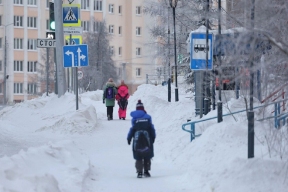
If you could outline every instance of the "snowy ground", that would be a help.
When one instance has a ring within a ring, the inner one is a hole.
[[[118,106],[114,108],[114,121],[106,121],[106,108],[102,102],[102,91],[87,92],[80,95],[79,110],[76,111],[75,95],[67,93],[60,98],[54,95],[45,96],[9,107],[0,110],[0,192],[29,192],[93,192],[97,191],[110,192],[137,192],[146,191],[157,192],[188,191],[209,192],[286,192],[288,187],[287,144],[284,137],[279,143],[279,132],[287,132],[287,127],[279,131],[274,129],[272,125],[255,121],[255,158],[247,159],[247,125],[246,114],[242,113],[233,117],[224,117],[224,122],[218,124],[216,119],[200,124],[196,124],[196,131],[203,134],[190,143],[190,135],[181,129],[181,125],[189,119],[198,121],[200,117],[195,117],[194,101],[180,89],[180,102],[174,102],[174,91],[171,104],[167,102],[167,87],[150,85],[141,85],[129,100],[127,120],[119,120],[117,114]],[[138,99],[142,100],[146,110],[151,116],[156,129],[155,156],[152,161],[151,178],[137,179],[131,147],[127,143],[126,137],[131,124],[130,112],[134,110]],[[244,109],[243,99],[231,99],[228,104],[224,104],[224,114],[228,112],[227,105],[232,112]],[[216,110],[209,113],[207,117],[216,116]],[[255,112],[256,119],[262,117],[260,111]],[[271,148],[270,153],[267,146]]]

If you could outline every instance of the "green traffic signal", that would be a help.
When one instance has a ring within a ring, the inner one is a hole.
[[[52,21],[50,24],[50,30],[55,30],[55,21]]]
[[[51,2],[49,4],[49,16],[50,28],[49,26],[50,30],[55,31],[55,23],[54,8],[54,4],[55,3]]]

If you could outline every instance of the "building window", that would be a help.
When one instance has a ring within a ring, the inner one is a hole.
[[[50,0],[46,0],[46,8],[49,8],[49,4]]]
[[[136,77],[140,77],[141,75],[141,68],[136,68]]]
[[[3,93],[2,83],[1,85],[0,83],[0,93]],[[0,0],[0,1],[1,1],[2,0]]]
[[[122,6],[119,6],[118,13],[121,14],[122,14]]]
[[[83,31],[89,31],[89,21],[81,21],[81,25],[83,29]]]
[[[27,20],[27,27],[33,28],[37,28],[37,18],[35,17],[28,17]]]
[[[136,49],[136,56],[140,56],[141,54],[141,49],[142,48],[138,47]]]
[[[0,26],[2,26],[2,15],[0,15]],[[2,0],[0,0],[0,1],[1,1]]]
[[[141,6],[136,6],[136,15],[140,15],[141,13]]]
[[[94,32],[98,32],[101,24],[101,22],[97,21],[96,20],[93,24],[93,30]]]
[[[23,49],[23,39],[14,38],[14,49]]]
[[[102,11],[102,0],[94,0],[94,10],[98,11]]]
[[[118,51],[118,55],[121,56],[122,54],[122,47],[119,47]]]
[[[37,1],[35,0],[28,0],[28,5],[37,5]]]
[[[23,61],[18,61],[14,60],[14,71],[23,71]]]
[[[14,0],[14,4],[19,4],[23,5],[23,0]]]
[[[0,0],[0,4],[2,4],[2,0]]]
[[[2,59],[1,61],[0,59],[0,71],[3,71]]]
[[[108,33],[109,32],[111,34],[115,33],[114,32],[114,25],[109,25]]]
[[[88,9],[89,11],[89,0],[81,0],[81,9]]]
[[[139,36],[141,35],[141,27],[136,27],[136,35]]]
[[[114,55],[114,46],[110,46],[109,48],[111,56],[112,55]]]
[[[109,13],[114,13],[114,5],[113,4],[109,4],[109,11],[108,9]]]
[[[119,26],[118,30],[118,34],[121,35],[122,35],[122,26]]]
[[[27,49],[30,50],[36,50],[37,48],[37,39],[28,39],[27,44]]]
[[[14,93],[17,94],[23,93],[23,83],[14,83]]]
[[[27,66],[27,72],[36,72],[36,66],[37,62],[35,61],[28,61]]]
[[[2,48],[2,38],[0,38],[0,48]]]
[[[23,27],[23,16],[14,16],[14,26]]]
[[[37,92],[37,85],[34,83],[28,83],[27,90],[28,94],[36,94]]]

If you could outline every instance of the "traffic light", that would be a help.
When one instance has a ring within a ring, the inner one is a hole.
[[[50,30],[55,31],[55,22],[54,7],[54,2],[49,2],[49,24],[50,24],[49,26]]]
[[[46,32],[46,38],[49,39],[56,39],[55,32]]]

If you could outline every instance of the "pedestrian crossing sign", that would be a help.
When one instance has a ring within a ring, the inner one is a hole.
[[[80,4],[64,4],[62,5],[63,11],[63,26],[66,27],[79,27],[81,26],[80,13]]]
[[[82,36],[80,35],[72,35],[71,44],[72,45],[78,45],[82,44]],[[70,43],[70,36],[68,35],[69,36],[65,36],[65,43],[66,41],[68,46]]]

